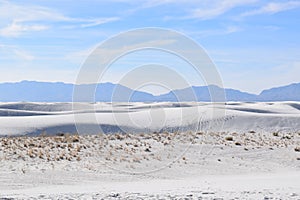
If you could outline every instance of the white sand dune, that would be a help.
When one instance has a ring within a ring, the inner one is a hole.
[[[225,104],[197,103],[166,103],[76,103],[74,111],[71,103],[0,103],[0,132],[1,136],[36,135],[43,133],[43,137],[0,137],[0,199],[114,199],[300,199],[300,102],[260,102],[256,103],[230,102]],[[60,133],[76,133],[75,120],[82,134],[103,132],[116,134],[45,136]],[[125,132],[128,134],[119,134],[115,132]],[[156,131],[162,133],[150,133]]]
[[[242,133],[250,131],[271,132],[277,131],[294,132],[300,130],[300,102],[260,102],[254,103],[230,102],[225,104],[198,103],[194,102],[184,103],[172,103],[164,102],[162,103],[76,103],[73,110],[72,103],[0,103],[0,135],[37,135],[42,133],[55,134],[59,132],[77,133],[75,121],[80,128],[80,132],[91,133],[98,133],[101,131],[105,133],[122,132],[155,132],[181,130],[193,130],[229,132],[238,132]]]

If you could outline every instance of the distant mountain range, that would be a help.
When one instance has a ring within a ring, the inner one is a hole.
[[[194,86],[187,88],[178,90],[174,90],[168,93],[157,96],[155,96],[149,93],[139,91],[135,91],[127,87],[118,84],[106,83],[99,83],[101,84],[94,85],[90,84],[77,86],[83,93],[77,96],[76,100],[81,101],[85,101],[85,91],[96,86],[95,101],[111,102],[109,101],[118,102],[125,102],[129,101],[134,102],[152,102],[169,101],[173,102],[180,101],[211,101],[211,99],[209,91],[213,91],[216,102],[222,100],[221,96],[223,89],[217,86]],[[71,102],[73,98],[73,92],[74,84],[68,84],[60,82],[53,83],[49,82],[23,81],[22,82],[12,83],[0,83],[0,101],[5,102],[16,102],[20,101],[37,102]],[[224,89],[227,101],[300,101],[300,83],[297,83],[289,85],[270,89],[262,91],[259,95],[252,94],[232,89]]]

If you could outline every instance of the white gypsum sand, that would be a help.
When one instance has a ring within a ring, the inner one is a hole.
[[[299,107],[297,102],[251,103],[239,103],[234,102],[226,104],[226,114],[211,115],[211,103],[183,103],[181,108],[175,103],[140,103],[122,104],[96,103],[98,121],[111,127],[118,125],[127,125],[126,130],[136,130],[137,132],[123,134],[69,135],[65,125],[74,123],[74,117],[71,111],[71,105],[67,103],[2,103],[1,131],[3,135],[24,135],[43,131],[43,136],[35,137],[24,136],[20,137],[0,137],[0,198],[33,199],[102,199],[158,199],[177,199],[181,198],[194,199],[200,198],[205,199],[221,198],[226,199],[260,199],[264,198],[283,199],[300,199],[300,162]],[[149,116],[156,116],[156,113],[149,113],[149,106],[157,110],[158,114],[166,116],[164,125],[168,127],[185,126],[191,124],[196,117],[191,115],[189,120],[185,118],[197,107],[203,115],[199,125],[200,131],[187,131],[152,133],[140,133],[138,127],[142,125],[143,119],[148,124],[147,128],[155,130],[161,122],[149,123]],[[77,113],[88,116],[91,109],[91,105],[83,103]],[[132,127],[128,126],[127,110],[134,110],[129,113],[131,119],[140,119]],[[60,136],[47,136],[56,125],[57,131],[66,133]],[[79,123],[88,124],[88,118],[80,118]],[[36,113],[36,115],[22,116],[24,111]],[[7,115],[11,110],[15,112],[12,117]],[[221,105],[216,105],[214,109],[223,109]],[[184,117],[180,119],[180,114],[175,113],[181,111]],[[224,123],[223,128],[213,127]],[[116,110],[117,116],[113,116],[112,110]],[[18,129],[14,132],[13,121]],[[8,129],[12,132],[3,132]],[[163,113],[159,109],[165,109]]]
[[[300,102],[262,102],[252,103],[230,102],[225,105],[221,103],[217,104],[196,102],[178,103],[164,102],[160,103],[76,103],[74,113],[72,109],[72,103],[0,103],[0,134],[9,136],[30,134],[37,135],[42,133],[55,134],[59,132],[66,133],[77,133],[74,120],[80,126],[84,127],[85,133],[99,133],[100,130],[94,127],[100,125],[105,133],[112,133],[121,131],[120,127],[127,132],[151,132],[163,130],[169,131],[182,130],[182,131],[200,129],[201,131],[232,132],[246,133],[250,130],[267,133],[276,131],[295,132],[300,130],[299,116],[300,116]]]

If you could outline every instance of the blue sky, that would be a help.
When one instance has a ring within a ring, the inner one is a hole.
[[[295,82],[300,82],[300,1],[293,0],[289,1],[229,0],[152,0],[112,0],[108,1],[92,0],[72,0],[6,1],[0,0],[0,82],[14,82],[22,80],[55,81],[74,82],[81,65],[86,57],[98,44],[112,36],[130,29],[149,27],[158,27],[172,29],[183,33],[196,41],[204,48],[215,63],[221,75],[225,87],[238,89],[249,92],[257,93],[266,88],[288,84]],[[140,54],[129,56],[115,64],[115,71],[108,75],[106,81],[117,82],[121,71],[120,66],[130,70],[130,66],[136,65]],[[154,52],[145,52],[147,63],[147,58],[155,59],[159,62],[180,68],[180,62],[165,56],[160,56]],[[190,84],[197,85],[203,83],[191,75],[190,71],[186,69],[186,78],[192,80]]]

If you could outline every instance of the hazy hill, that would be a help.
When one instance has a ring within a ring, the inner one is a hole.
[[[259,96],[259,100],[264,101],[300,101],[300,83],[296,83],[289,85],[280,87],[272,88],[267,90],[263,90],[260,94]]]
[[[223,89],[217,86],[193,86],[188,88],[172,91],[168,93],[157,96],[155,96],[147,92],[135,91],[129,88],[118,84],[108,83],[102,83],[96,85],[90,84],[77,86],[81,91],[76,99],[80,101],[89,101],[92,99],[96,101],[112,102],[142,101],[146,102],[159,101],[172,101],[170,102],[179,101],[211,101],[211,96],[209,91],[212,91],[217,101],[221,100]],[[7,102],[11,101],[12,102],[24,101],[33,102],[72,102],[74,85],[60,82],[53,83],[51,82],[22,81],[15,83],[0,83],[0,101]],[[299,83],[286,86],[268,89],[263,91],[258,95],[248,93],[232,89],[224,89],[227,101],[300,101],[300,83]],[[87,91],[96,87],[95,98],[89,98]]]

